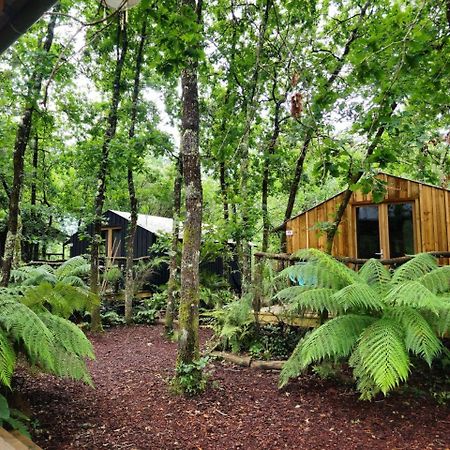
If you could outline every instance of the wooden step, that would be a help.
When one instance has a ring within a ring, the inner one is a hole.
[[[11,433],[0,427],[0,450],[43,450],[35,444],[28,438],[22,435],[18,431],[14,431]]]
[[[32,450],[41,450],[43,449],[33,442],[26,436],[25,436],[18,431],[14,429],[11,433],[15,438],[25,445],[27,449]]]

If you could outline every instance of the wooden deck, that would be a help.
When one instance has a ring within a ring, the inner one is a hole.
[[[35,444],[28,438],[24,436],[17,431],[9,432],[4,429],[0,427],[0,450],[44,450]]]

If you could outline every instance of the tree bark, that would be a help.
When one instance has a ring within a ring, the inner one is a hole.
[[[258,41],[256,51],[255,64],[249,87],[249,94],[246,100],[245,113],[246,121],[244,131],[239,148],[240,166],[239,176],[240,180],[241,212],[241,233],[242,237],[239,239],[238,246],[241,274],[242,294],[244,295],[249,291],[251,282],[251,249],[250,245],[251,233],[249,225],[250,206],[251,202],[248,183],[250,134],[255,116],[259,77],[261,68],[260,64],[265,38],[270,9],[272,4],[271,0],[266,0],[259,27]]]
[[[95,199],[94,207],[95,215],[93,225],[93,231],[91,248],[90,288],[93,294],[99,295],[99,249],[101,241],[101,231],[103,208],[106,191],[106,185],[109,162],[109,152],[111,142],[115,135],[118,121],[118,109],[121,96],[121,81],[123,68],[128,45],[127,36],[126,23],[121,30],[120,18],[119,14],[117,29],[117,55],[113,83],[113,90],[107,123],[108,125],[105,132],[98,175],[98,187]],[[94,306],[91,312],[91,330],[95,332],[101,331],[102,327],[100,313],[100,306]]]
[[[263,226],[262,247],[262,251],[266,252],[269,244],[270,226],[268,211],[268,201],[270,168],[271,158],[274,153],[280,133],[280,114],[283,101],[275,100],[275,105],[273,129],[267,150],[264,152],[262,188],[262,214]],[[274,92],[275,88],[276,84],[274,84]]]
[[[182,99],[181,142],[180,151],[182,159],[184,181],[186,196],[185,202],[187,215],[184,223],[181,268],[181,296],[179,312],[179,335],[177,365],[184,364],[189,364],[198,359],[200,354],[198,328],[199,330],[199,316],[198,312],[199,296],[199,259],[201,240],[202,210],[202,187],[199,148],[199,110],[197,73],[198,69],[198,60],[194,57],[189,57],[181,75]],[[201,0],[197,5],[195,0],[182,0],[181,5],[196,11],[199,23],[201,16]],[[194,374],[199,382],[201,376],[201,371]]]
[[[182,164],[181,155],[177,161],[176,167],[177,167],[174,183],[174,194],[173,219],[172,237],[171,246],[171,251],[169,267],[169,276],[167,294],[168,297],[165,318],[165,329],[166,335],[170,336],[173,332],[174,315],[176,304],[176,297],[175,293],[177,286],[178,258],[179,248],[179,226],[181,206],[181,196],[183,177]]]
[[[130,223],[126,240],[125,299],[125,319],[127,324],[132,323],[132,311],[134,292],[133,259],[134,255],[134,242],[136,233],[138,216],[138,202],[136,196],[132,159],[130,158],[127,171],[127,176],[130,205]],[[147,18],[146,15],[143,19],[140,39],[136,61],[135,74],[133,91],[129,134],[130,144],[135,135],[135,128],[137,117],[137,113],[140,88],[140,79],[143,61],[143,52],[146,39],[147,30]]]
[[[26,100],[26,105],[22,115],[21,121],[17,130],[13,158],[13,183],[10,190],[8,212],[8,231],[5,245],[4,258],[2,269],[2,277],[0,286],[8,287],[15,250],[18,244],[19,210],[19,205],[23,184],[25,151],[29,141],[33,118],[34,113],[37,108],[36,104],[40,93],[45,72],[40,64],[37,64],[28,84],[28,90]],[[49,53],[53,42],[57,16],[55,13],[51,17],[48,25],[46,35],[42,47],[43,52]],[[54,12],[58,10],[59,6],[55,6]]]

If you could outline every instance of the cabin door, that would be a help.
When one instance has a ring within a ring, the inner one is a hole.
[[[394,258],[415,253],[414,242],[413,209],[413,204],[406,202],[404,203],[387,203],[376,205],[364,205],[356,207],[357,257],[366,259],[371,258],[380,258],[385,259]]]

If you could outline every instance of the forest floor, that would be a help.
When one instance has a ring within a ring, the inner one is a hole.
[[[435,402],[432,398],[411,391],[369,403],[360,401],[352,386],[321,380],[311,375],[303,376],[281,391],[277,390],[278,373],[248,368],[241,368],[218,361],[213,364],[211,377],[216,383],[203,396],[187,399],[169,393],[167,381],[173,374],[176,346],[162,337],[162,326],[115,327],[101,335],[91,336],[95,348],[97,360],[89,364],[96,389],[73,382],[60,380],[44,375],[33,376],[20,372],[15,382],[29,402],[34,423],[33,439],[45,450],[82,449],[184,449],[326,449],[450,449],[450,408]]]

